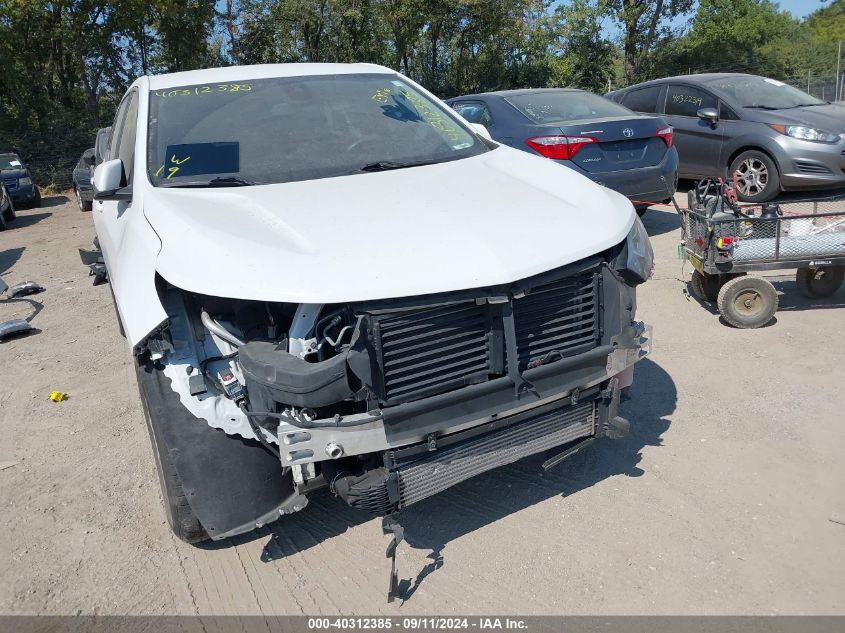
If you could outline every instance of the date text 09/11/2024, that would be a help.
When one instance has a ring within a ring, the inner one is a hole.
[[[479,617],[475,618],[457,617],[403,617],[402,619],[387,617],[309,618],[307,624],[308,630],[331,630],[335,629],[348,630],[423,630],[523,630],[527,628],[527,624],[523,619],[503,617]]]

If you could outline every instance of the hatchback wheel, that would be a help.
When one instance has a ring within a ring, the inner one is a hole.
[[[729,169],[731,177],[736,176],[737,194],[741,201],[756,203],[768,201],[774,198],[780,190],[780,180],[776,165],[767,155],[760,151],[754,150],[749,150],[736,157]]]

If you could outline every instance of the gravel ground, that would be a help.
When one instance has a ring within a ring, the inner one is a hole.
[[[306,511],[247,536],[198,548],[172,538],[165,521],[153,459],[136,389],[129,350],[118,333],[108,285],[93,287],[75,251],[90,244],[94,234],[90,214],[80,212],[67,196],[47,198],[43,208],[24,212],[0,238],[0,272],[9,284],[31,278],[47,288],[30,301],[0,302],[0,319],[30,316],[39,333],[0,344],[0,533],[0,613],[31,614],[476,614],[845,614],[845,527],[830,518],[844,515],[845,290],[815,304],[803,299],[788,276],[775,279],[782,300],[776,323],[755,332],[723,326],[714,310],[686,297],[676,254],[678,219],[669,209],[650,210],[645,219],[657,253],[656,277],[639,291],[640,316],[655,328],[655,353],[640,364],[625,415],[632,420],[632,433],[623,441],[601,443],[544,475],[536,458],[483,475],[413,507],[406,517],[407,541],[397,557],[406,599],[389,605],[384,602],[388,569],[380,523],[325,495],[317,495]],[[69,393],[69,399],[58,404],[47,399],[53,389]]]

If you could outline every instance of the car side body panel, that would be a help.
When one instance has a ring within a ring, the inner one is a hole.
[[[159,300],[155,285],[157,255],[161,248],[161,242],[144,215],[145,187],[136,186],[131,202],[103,201],[95,200],[92,206],[94,223],[108,271],[118,313],[130,347],[134,348],[167,320],[167,316]],[[138,127],[134,156],[134,172],[136,176],[146,178],[146,134],[142,132],[147,118],[148,100],[144,97],[139,100]],[[144,96],[148,80],[143,77],[136,81],[130,89],[138,89]]]

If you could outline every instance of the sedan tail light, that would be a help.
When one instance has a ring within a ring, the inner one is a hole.
[[[598,143],[598,139],[593,137],[577,136],[552,135],[550,136],[541,136],[529,138],[525,142],[527,145],[545,157],[553,159],[572,159],[579,150],[587,144]]]
[[[662,138],[666,142],[667,148],[671,148],[673,145],[673,129],[671,126],[667,126],[667,127],[660,129],[656,132],[656,136]]]

